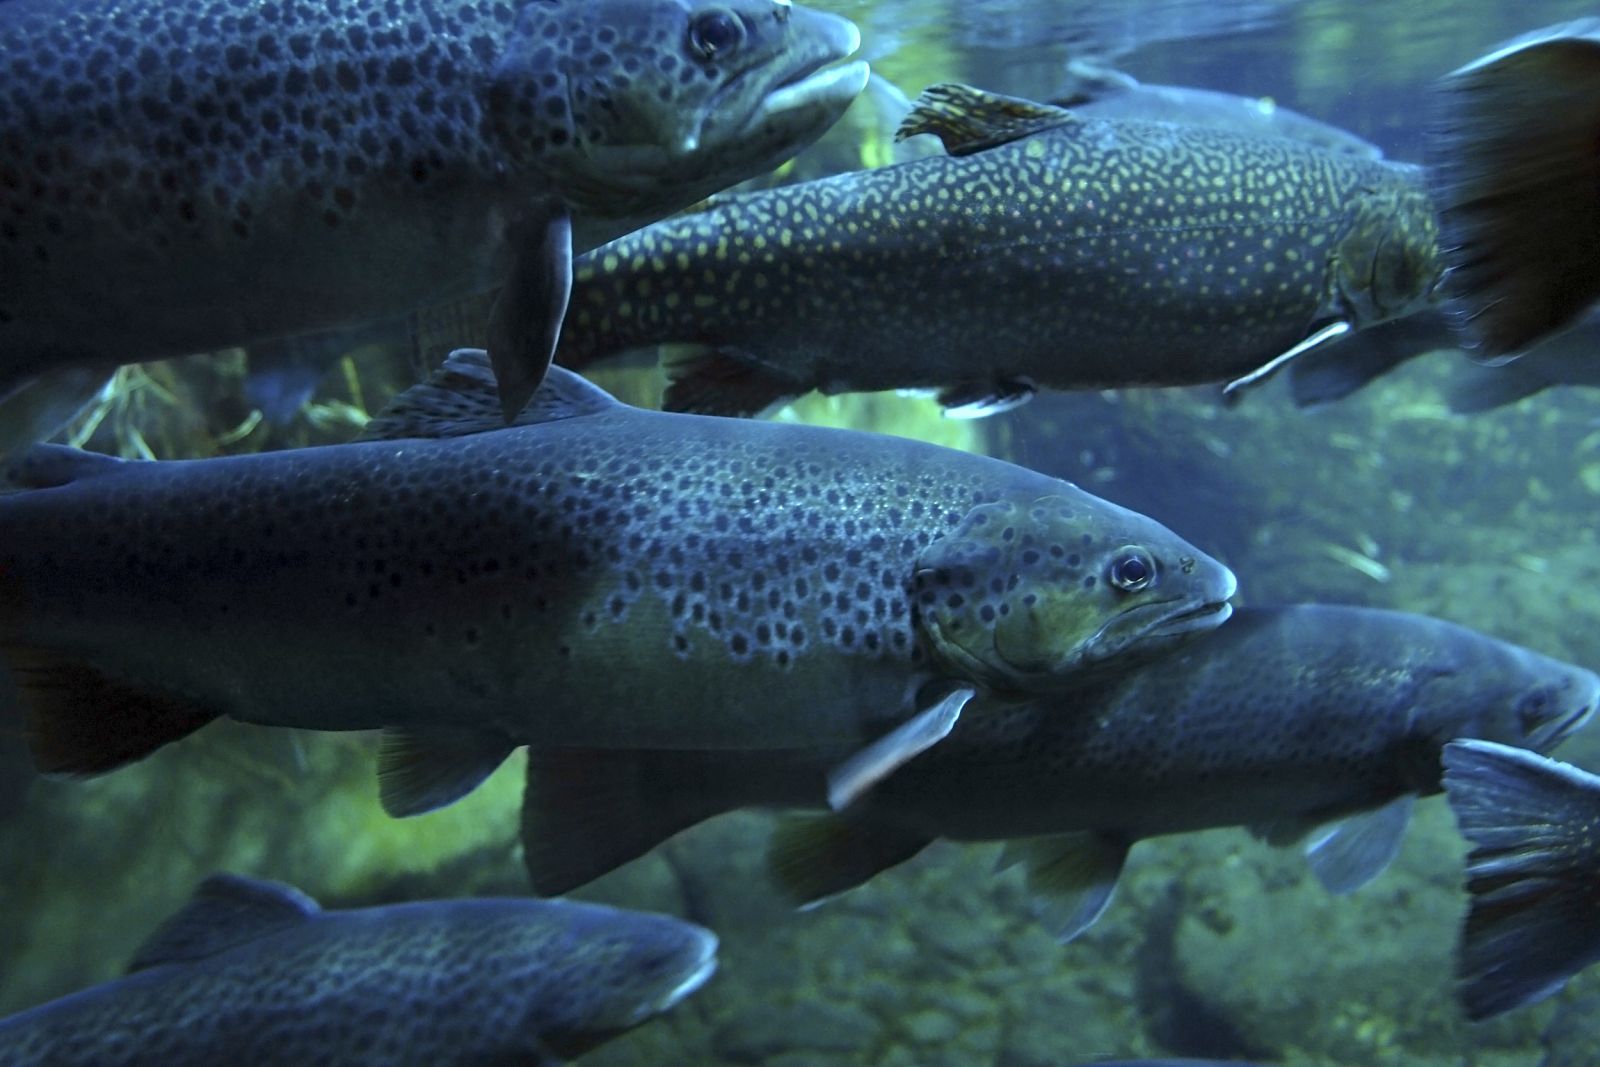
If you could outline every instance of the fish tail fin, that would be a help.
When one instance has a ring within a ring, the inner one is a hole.
[[[715,786],[714,760],[728,753],[710,754],[696,751],[530,748],[521,830],[525,864],[536,893],[548,896],[565,894],[645,854],[680,831],[740,805]]]
[[[1466,861],[1470,908],[1463,928],[1459,958],[1460,996],[1469,1019],[1481,1020],[1538,1000],[1558,990],[1569,977],[1600,958],[1600,912],[1593,901],[1598,877],[1595,835],[1600,826],[1600,777],[1525,750],[1483,741],[1455,741],[1444,747],[1444,786],[1462,833],[1474,846]]]
[[[101,774],[146,757],[164,745],[183,738],[218,717],[216,713],[112,677],[67,652],[8,645],[0,649],[0,658],[13,674],[27,715],[26,736],[35,767],[43,774],[77,777]]]
[[[1442,226],[1442,241],[1451,269],[1447,281],[1465,310],[1469,328],[1486,357],[1518,353],[1542,337],[1573,323],[1600,295],[1600,152],[1600,22],[1586,20],[1544,30],[1507,44],[1443,79],[1437,92],[1437,118],[1428,143],[1428,176]]]
[[[767,853],[767,868],[784,894],[798,906],[811,906],[859,886],[885,870],[914,857],[933,841],[927,836],[875,825],[849,815],[785,816],[774,831]]]

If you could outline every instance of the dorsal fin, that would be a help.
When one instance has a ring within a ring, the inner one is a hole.
[[[1047,130],[1079,121],[1070,111],[1056,106],[991,92],[958,83],[938,83],[923,90],[895,133],[897,142],[919,134],[932,134],[938,137],[950,156],[963,156],[1001,145]]]
[[[495,376],[483,349],[456,349],[428,379],[397,395],[380,414],[370,421],[360,437],[365,440],[456,437],[506,428]],[[621,403],[603,390],[564,368],[552,366],[535,394],[511,425],[523,426],[594,414],[615,408]]]
[[[165,921],[138,949],[128,967],[130,973],[163,964],[198,960],[310,918],[321,910],[317,902],[290,885],[229,874],[216,874],[202,882],[189,902]]]

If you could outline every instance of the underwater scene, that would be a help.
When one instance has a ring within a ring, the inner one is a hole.
[[[1593,1067],[1600,1056],[1600,595],[1600,18],[1580,3],[1309,0],[0,0],[0,1064],[765,1065],[769,1067]]]

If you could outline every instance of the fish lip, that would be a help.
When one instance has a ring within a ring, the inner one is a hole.
[[[1591,675],[1586,681],[1588,690],[1586,698],[1576,709],[1559,721],[1542,728],[1536,744],[1542,749],[1554,748],[1588,723],[1600,708],[1600,680]]]
[[[719,944],[717,935],[705,930],[699,944],[699,954],[693,965],[693,970],[663,995],[659,1002],[657,1010],[663,1012],[670,1009],[702,987],[714,974],[718,968],[717,952]]]
[[[798,49],[792,63],[780,69],[746,126],[750,127],[776,114],[825,99],[837,89],[845,105],[865,88],[870,69],[864,60],[833,67],[829,65],[855,54],[861,43],[860,30],[849,20],[832,14],[794,7],[790,20],[792,32],[806,35],[806,46]],[[753,70],[740,74],[724,91],[751,74]]]
[[[1157,638],[1178,636],[1212,629],[1223,624],[1230,618],[1234,608],[1230,601],[1225,599],[1220,601],[1207,601],[1196,607],[1182,609],[1163,615],[1142,631],[1140,637]]]

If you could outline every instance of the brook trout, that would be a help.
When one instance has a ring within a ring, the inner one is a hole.
[[[169,919],[138,952],[127,975],[0,1021],[0,1059],[10,1067],[213,1066],[229,1062],[267,1067],[328,1063],[390,1067],[513,1063],[552,1067],[666,1011],[702,985],[716,969],[717,938],[704,928],[663,916],[566,901],[467,899],[326,912],[302,892],[277,884],[221,874],[204,881],[190,904]]]
[[[489,327],[506,412],[514,413],[538,385],[564,315],[572,251],[591,248],[777,164],[821,134],[845,109],[868,77],[864,63],[820,69],[855,50],[860,36],[849,21],[773,0],[425,0],[382,8],[354,2],[170,3],[163,0],[9,0],[0,7],[0,388],[25,390],[12,406],[59,418],[59,411],[26,391],[53,391],[52,382],[23,383],[54,371],[72,396],[93,391],[113,366],[401,316],[419,306],[515,281]]]
[[[1381,872],[1397,852],[1414,797],[1440,791],[1439,750],[1454,737],[1479,737],[1548,750],[1590,719],[1600,699],[1600,676],[1444,621],[1404,613],[1340,606],[1242,608],[1226,627],[1117,677],[1068,695],[997,707],[973,706],[944,742],[902,767],[843,814],[787,822],[773,840],[773,866],[781,884],[799,902],[846,890],[915,855],[934,840],[1010,841],[1009,858],[1025,863],[1046,920],[1063,941],[1088,928],[1108,905],[1130,847],[1148,837],[1225,826],[1249,826],[1275,844],[1305,839],[1312,870],[1334,892],[1352,891]],[[761,753],[737,761],[719,753],[585,753],[536,748],[530,752],[525,853],[538,892],[565,892],[709,815],[741,807],[818,807],[825,756],[819,752]]]
[[[1180,385],[1239,379],[1340,334],[1427,307],[1440,274],[1435,222],[1419,169],[1286,139],[1244,135],[1209,127],[1083,119],[1067,110],[954,85],[928,89],[901,128],[902,134],[937,133],[951,154],[713,201],[703,210],[655,224],[579,259],[559,363],[578,369],[625,350],[666,343],[667,409],[749,415],[810,390],[933,389],[952,414],[982,414],[1022,402],[1037,389]]]
[[[834,743],[858,752],[836,769],[839,803],[946,732],[974,692],[1049,692],[1224,622],[1236,584],[1229,570],[1156,523],[1062,482],[997,460],[876,434],[665,414],[628,407],[567,371],[556,372],[514,428],[502,427],[490,370],[482,351],[461,352],[368,428],[378,439],[337,446],[192,461],[126,462],[48,445],[31,452],[14,476],[31,489],[0,498],[0,655],[15,668],[40,770],[64,775],[106,772],[223,715],[251,723],[330,730],[389,729],[379,767],[384,804],[396,815],[428,810],[470,791],[519,744],[744,749]]]

